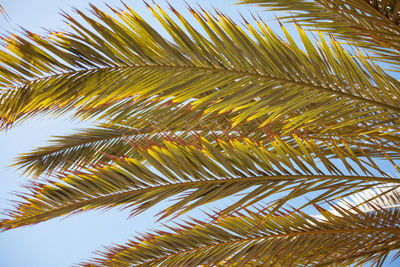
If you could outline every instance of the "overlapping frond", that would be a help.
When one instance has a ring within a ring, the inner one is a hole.
[[[169,35],[164,38],[131,9],[113,10],[114,18],[92,6],[92,17],[77,10],[79,19],[63,14],[73,31],[41,36],[26,31],[26,36],[12,36],[4,40],[6,47],[0,50],[0,128],[4,129],[38,114],[58,115],[72,112],[74,117],[99,119],[99,126],[56,138],[52,144],[21,156],[16,162],[19,167],[37,176],[43,173],[55,175],[57,179],[31,183],[29,193],[20,195],[21,199],[0,223],[0,231],[15,228],[90,209],[125,208],[134,216],[165,200],[173,199],[169,207],[160,213],[162,218],[183,213],[208,203],[232,196],[229,204],[210,225],[194,220],[169,233],[159,232],[104,252],[94,263],[103,266],[194,266],[198,264],[269,265],[292,265],[296,266],[380,262],[393,250],[399,249],[399,208],[381,206],[383,202],[368,200],[370,208],[334,206],[335,213],[320,209],[323,219],[297,211],[277,216],[279,208],[300,196],[309,198],[300,204],[304,206],[345,197],[358,192],[390,185],[392,191],[397,193],[400,179],[386,173],[376,159],[390,163],[399,171],[395,161],[400,158],[400,82],[385,72],[362,52],[343,48],[333,37],[329,44],[320,33],[314,43],[299,26],[300,46],[283,27],[286,41],[274,33],[261,19],[255,20],[256,27],[245,20],[242,28],[224,14],[190,10],[204,35],[172,8],[173,18],[157,6],[150,9]],[[306,26],[316,23],[322,32],[329,30],[361,47],[369,48],[390,61],[400,61],[398,1],[280,0],[279,10],[300,9],[293,17]],[[263,200],[269,201],[265,211],[254,213],[244,208]],[[375,191],[374,197],[399,201],[399,195]],[[278,1],[248,1],[274,7]],[[353,38],[355,28],[362,39]],[[232,215],[238,208],[246,211]]]
[[[174,126],[163,128],[142,124],[143,120],[139,119],[134,123],[135,119],[128,120],[132,124],[140,128],[128,127],[124,125],[102,124],[95,128],[84,129],[68,136],[60,136],[52,140],[48,146],[38,148],[31,152],[20,155],[16,160],[16,165],[27,173],[32,174],[36,177],[43,173],[52,174],[84,168],[88,168],[97,164],[110,164],[113,160],[109,155],[116,157],[132,157],[139,161],[145,160],[130,143],[156,144],[163,145],[162,139],[168,137],[181,139],[188,143],[197,144],[198,140],[197,136],[201,136],[213,142],[214,137],[226,141],[244,136],[248,136],[262,143],[270,142],[271,137],[278,136],[291,145],[295,145],[296,141],[292,136],[301,136],[313,139],[318,142],[337,140],[339,143],[343,140],[355,156],[360,157],[386,160],[388,156],[392,161],[400,158],[400,141],[396,133],[390,132],[383,134],[373,131],[367,134],[360,135],[360,131],[365,131],[366,126],[361,127],[348,125],[335,129],[327,130],[324,124],[322,129],[309,127],[305,129],[300,128],[293,131],[297,135],[283,134],[282,129],[284,122],[274,124],[260,128],[258,124],[253,122],[240,124],[232,129],[229,120],[229,114],[218,116],[202,120],[200,116],[187,117],[182,113],[182,123],[178,123]],[[329,159],[347,157],[344,153],[329,153],[326,155]]]
[[[133,147],[129,145],[128,140],[136,139],[135,136],[148,137],[153,130],[149,131],[145,131],[145,129],[138,130],[122,126],[104,125],[98,125],[97,127],[80,130],[73,134],[68,136],[59,136],[54,138],[48,146],[38,148],[31,152],[20,155],[16,160],[15,165],[24,169],[26,173],[31,173],[36,177],[43,173],[50,174],[55,170],[65,171],[83,167],[87,168],[94,165],[100,161],[104,164],[112,161],[108,155],[115,156],[133,156]]]
[[[216,18],[205,12],[191,11],[209,38],[201,36],[177,11],[176,16],[185,27],[180,27],[160,9],[160,14],[153,12],[173,39],[173,44],[162,37],[129,8],[125,11],[115,11],[119,20],[114,19],[92,6],[96,21],[78,11],[82,18],[92,26],[91,30],[83,26],[72,17],[65,15],[73,28],[74,33],[56,33],[51,37],[43,37],[29,33],[27,37],[10,37],[6,42],[8,51],[2,51],[1,83],[4,88],[10,88],[1,94],[1,117],[4,128],[40,112],[57,114],[75,109],[78,115],[85,117],[96,115],[118,120],[130,111],[127,105],[132,103],[134,111],[142,103],[163,103],[170,101],[177,104],[177,108],[185,106],[190,110],[200,110],[203,117],[234,111],[241,111],[230,120],[234,127],[244,121],[262,119],[261,126],[283,119],[288,120],[284,127],[287,132],[302,124],[323,120],[327,117],[336,118],[336,125],[343,109],[352,114],[356,124],[371,119],[397,125],[397,113],[400,109],[398,101],[398,82],[361,55],[350,55],[335,42],[330,46],[321,38],[321,44],[314,45],[299,27],[299,33],[307,52],[302,51],[288,34],[286,43],[259,20],[257,29],[249,24],[243,29],[222,14]],[[146,116],[144,112],[138,112],[136,116]],[[163,121],[169,125],[173,121]]]
[[[391,208],[396,208],[400,206],[400,191],[396,184],[392,184],[388,183],[383,186],[377,186],[364,191],[359,192],[343,199],[336,204],[344,208],[354,207],[365,212],[371,211],[378,207],[386,209]]]
[[[271,10],[288,12],[290,14],[282,16],[283,19],[287,19],[298,22],[302,25],[323,31],[331,35],[335,35],[360,47],[368,49],[378,54],[378,59],[398,64],[400,64],[400,21],[399,17],[400,5],[400,1],[396,0],[379,0],[375,1],[367,0],[269,0],[240,0],[240,3],[248,3],[257,4]]]
[[[175,227],[170,227],[170,231],[156,231],[149,233],[130,241],[124,245],[109,247],[98,253],[100,257],[80,265],[84,266],[196,266],[200,264],[208,266],[259,266],[328,266],[332,264],[342,266],[356,263],[357,265],[378,263],[384,260],[391,251],[397,251],[400,247],[399,209],[380,210],[376,209],[371,212],[365,213],[355,209],[343,209],[336,206],[332,206],[340,215],[335,215],[318,207],[324,219],[318,219],[300,211],[295,211],[277,214],[270,216],[269,211],[252,212],[247,210],[234,215],[222,217],[210,224],[195,220],[184,222]]]
[[[141,132],[159,129],[176,134],[180,131],[211,129],[217,125],[223,129],[241,126],[249,132],[265,125],[277,132],[287,133],[291,131],[305,129],[309,132],[322,132],[329,136],[364,135],[397,143],[398,120],[398,82],[370,63],[361,55],[356,59],[351,56],[336,43],[331,47],[321,38],[321,44],[314,46],[301,29],[298,30],[308,53],[303,52],[287,33],[288,43],[283,41],[260,22],[258,31],[249,24],[247,29],[251,34],[247,34],[229,19],[221,15],[219,20],[208,15],[193,12],[198,21],[209,34],[210,41],[198,34],[186,20],[177,14],[189,34],[172,22],[166,14],[157,15],[178,45],[172,45],[156,33],[131,10],[117,13],[126,24],[122,24],[93,7],[93,11],[104,26],[81,13],[82,17],[94,27],[94,31],[89,31],[71,17],[67,16],[75,29],[75,33],[63,34],[59,33],[52,39],[30,34],[30,41],[19,37],[8,41],[11,51],[25,51],[30,54],[28,59],[19,58],[20,63],[6,67],[3,74],[12,83],[4,86],[17,86],[2,95],[3,123],[7,126],[19,117],[29,117],[39,112],[61,113],[77,107],[76,116],[97,116],[108,119],[123,128],[109,126],[112,130],[95,129],[59,140],[59,144],[23,156],[17,162],[29,172],[37,174],[75,165],[80,166],[85,162],[93,163],[100,159],[106,160],[102,155],[94,152],[102,148],[104,153],[113,153],[106,147],[112,144],[111,150],[122,149],[121,155],[131,150],[122,146],[122,138],[131,131],[126,126]],[[44,60],[47,67],[30,69]],[[291,58],[291,64],[284,64],[283,58]],[[95,134],[87,146],[88,134]],[[229,42],[236,45],[227,46]]]
[[[310,192],[320,192],[320,194],[312,196],[309,204],[367,189],[377,184],[382,184],[390,182],[397,183],[400,179],[392,178],[382,172],[380,177],[372,175],[374,169],[380,171],[379,167],[372,161],[366,161],[353,154],[345,142],[332,141],[323,143],[293,135],[289,140],[294,139],[295,143],[286,142],[276,135],[268,144],[262,144],[248,138],[224,140],[217,139],[212,143],[200,136],[197,144],[191,144],[182,139],[171,140],[165,139],[162,146],[152,143],[145,146],[131,142],[136,151],[151,167],[132,158],[115,159],[115,165],[102,167],[87,172],[80,172],[61,178],[61,182],[34,184],[30,189],[31,193],[22,195],[22,200],[13,211],[9,212],[9,219],[4,219],[0,224],[2,230],[35,223],[59,216],[92,208],[108,208],[120,205],[131,208],[133,214],[143,211],[161,201],[174,197],[180,199],[163,212],[163,216],[184,212],[204,204],[247,191],[245,195],[232,202],[225,212],[229,212],[241,206],[256,202],[275,194],[285,192],[285,196],[274,200],[273,206],[278,207],[290,200]],[[335,162],[327,158],[332,154],[339,158],[347,171],[343,171],[338,168],[339,161]]]

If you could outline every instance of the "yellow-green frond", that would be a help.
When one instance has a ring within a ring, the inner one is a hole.
[[[325,32],[328,34],[337,36],[361,48],[365,48],[376,53],[379,60],[390,62],[396,64],[400,64],[400,1],[396,0],[377,0],[375,1],[367,0],[268,0],[240,0],[239,3],[256,4],[272,11],[282,11],[287,13],[280,18],[293,21],[307,27]]]
[[[164,146],[161,140],[166,138],[177,139],[194,144],[198,144],[198,136],[202,136],[212,142],[216,138],[226,141],[247,136],[261,143],[269,143],[274,136],[278,136],[291,146],[297,146],[295,138],[310,138],[319,144],[335,141],[340,146],[346,145],[351,154],[361,158],[384,159],[390,158],[394,160],[400,159],[400,141],[396,133],[382,133],[373,131],[367,134],[359,134],[364,130],[372,130],[366,126],[350,126],[329,130],[323,125],[322,129],[316,128],[296,129],[291,133],[287,134],[283,133],[284,122],[279,123],[260,128],[258,124],[253,122],[244,123],[231,129],[229,114],[202,119],[200,115],[193,117],[182,114],[184,123],[164,128],[156,127],[149,124],[144,128],[129,127],[122,125],[102,124],[95,128],[84,129],[68,136],[60,136],[50,141],[50,144],[19,156],[15,161],[15,166],[36,177],[42,174],[52,174],[85,168],[98,164],[110,164],[115,157],[133,157],[141,162],[145,160],[131,144],[157,144]],[[331,158],[346,158],[349,154],[343,153],[330,153],[325,148],[325,152]],[[137,125],[132,117],[128,123],[135,126],[143,124],[144,117],[138,117]],[[303,157],[308,157],[306,150],[299,150]],[[163,113],[166,117],[168,113]]]
[[[60,182],[33,184],[29,194],[22,195],[22,200],[9,214],[9,219],[2,220],[0,224],[2,230],[36,223],[56,217],[93,208],[106,209],[121,205],[130,209],[133,214],[143,211],[166,199],[173,197],[179,199],[163,212],[163,217],[190,210],[197,207],[247,190],[246,194],[231,203],[224,212],[230,212],[243,205],[249,205],[279,193],[286,192],[283,197],[271,200],[276,208],[297,197],[313,192],[320,192],[310,198],[306,205],[368,189],[378,184],[399,183],[400,179],[388,176],[372,161],[354,155],[345,142],[328,141],[318,144],[312,139],[293,135],[292,138],[282,139],[278,136],[272,137],[269,143],[261,144],[248,138],[229,139],[228,141],[217,139],[212,142],[201,136],[196,144],[187,143],[182,139],[173,140],[166,138],[160,146],[156,142],[146,144],[130,142],[144,162],[130,158],[114,159],[114,166],[99,167],[93,170],[87,170],[62,177]],[[343,164],[346,171],[338,168],[339,161]],[[330,160],[331,155],[340,160]],[[381,176],[372,175],[378,171]]]
[[[231,119],[232,126],[257,119],[262,120],[261,125],[266,125],[285,118],[288,122],[284,130],[289,131],[298,126],[337,116],[342,110],[348,110],[357,119],[365,122],[367,113],[376,120],[396,122],[399,105],[399,83],[360,54],[350,55],[335,40],[331,46],[321,39],[319,44],[313,44],[300,27],[298,32],[306,49],[302,51],[287,33],[287,43],[272,32],[262,21],[258,21],[258,28],[249,24],[243,29],[222,14],[217,19],[209,14],[192,11],[193,15],[208,36],[204,38],[177,13],[177,17],[184,26],[180,28],[161,10],[154,14],[169,33],[174,43],[162,37],[131,10],[116,12],[122,23],[93,7],[92,11],[97,18],[93,19],[78,11],[79,15],[91,25],[92,29],[83,26],[72,17],[65,15],[74,29],[72,33],[56,33],[50,37],[43,37],[30,33],[25,37],[12,37],[7,40],[8,51],[2,51],[2,85],[7,89],[1,96],[0,112],[3,126],[7,127],[16,122],[42,112],[57,114],[73,110],[81,117],[101,116],[112,119],[127,113],[120,108],[132,102],[137,106],[152,101],[177,103],[178,107],[188,106],[190,110],[200,110],[204,118],[216,113],[241,111]]]
[[[399,209],[375,210],[371,212],[364,213],[356,209],[342,209],[336,206],[332,207],[340,214],[335,215],[317,206],[322,218],[317,219],[300,211],[289,211],[285,213],[278,213],[272,216],[266,211],[255,212],[249,211],[242,211],[237,214],[220,218],[210,223],[195,220],[182,223],[175,227],[171,227],[169,231],[155,231],[144,235],[123,245],[110,247],[96,253],[100,256],[80,265],[88,266],[196,266],[200,264],[210,266],[310,266],[351,265],[376,264],[382,262],[391,251],[397,254],[400,247]]]

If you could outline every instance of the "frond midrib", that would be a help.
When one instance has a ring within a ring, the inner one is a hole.
[[[190,69],[208,72],[225,73],[254,77],[259,79],[260,78],[293,85],[302,86],[323,92],[332,94],[361,102],[370,104],[374,106],[378,106],[383,108],[392,110],[400,113],[400,107],[394,106],[380,102],[354,95],[325,87],[321,85],[315,85],[301,81],[296,81],[288,79],[280,78],[260,73],[223,68],[216,68],[196,66],[162,65],[118,65],[120,66],[105,67],[93,68],[84,70],[80,70],[69,72],[62,73],[58,74],[60,76],[64,76],[75,74],[81,72],[85,72],[102,71],[120,69],[181,69],[186,70]],[[49,76],[43,77],[15,86],[18,88],[28,84],[37,82],[42,81],[56,77],[57,74]]]
[[[85,142],[79,143],[69,143],[71,144],[62,143],[63,147],[54,147],[54,149],[50,151],[40,151],[40,154],[34,153],[38,151],[29,152],[31,153],[22,154],[17,160],[17,164],[21,162],[20,158],[28,158],[28,156],[30,160],[35,160],[39,159],[43,157],[54,155],[60,153],[60,151],[64,151],[72,148],[84,146],[90,144],[91,144],[102,141],[108,141],[120,139],[126,136],[131,136],[137,133],[138,132],[137,128],[132,130],[127,130],[119,135],[99,137],[95,137],[90,139]],[[46,147],[40,147],[43,148],[49,148],[50,146]]]
[[[129,265],[132,266],[147,266],[152,263],[156,262],[161,261],[172,256],[180,255],[194,252],[196,251],[218,247],[226,245],[243,243],[244,242],[248,242],[265,239],[279,238],[283,238],[301,236],[309,235],[326,234],[354,233],[367,232],[400,232],[400,227],[384,227],[380,228],[372,227],[367,228],[359,227],[357,228],[347,228],[323,230],[297,232],[295,232],[265,236],[239,239],[210,245],[178,252],[143,263],[136,265]],[[118,253],[123,253],[122,251]]]
[[[61,212],[64,209],[69,209],[75,206],[76,207],[73,212],[79,212],[79,210],[75,210],[100,201],[104,201],[118,197],[123,197],[128,196],[131,194],[137,194],[143,192],[151,191],[163,188],[184,186],[187,185],[193,186],[206,184],[243,183],[259,181],[283,181],[299,179],[303,179],[340,180],[344,179],[353,180],[358,180],[374,182],[393,183],[400,183],[400,178],[391,178],[367,176],[356,176],[334,175],[278,175],[274,176],[265,176],[238,178],[230,178],[210,180],[193,181],[189,182],[174,183],[126,191],[105,195],[84,200],[80,202],[70,203],[58,207],[35,215],[18,219],[5,219],[2,223],[14,221],[19,225],[15,227],[26,225],[23,223],[33,219],[38,218],[39,221],[44,218],[49,214]],[[6,229],[13,228],[11,224],[11,227],[5,226],[2,227]]]

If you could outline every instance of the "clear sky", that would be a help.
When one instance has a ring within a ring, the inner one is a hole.
[[[61,219],[55,219],[35,225],[0,233],[0,267],[59,267],[68,266],[90,257],[92,252],[112,243],[122,243],[133,236],[135,232],[143,232],[150,228],[155,227],[153,215],[163,206],[162,205],[131,219],[127,219],[128,215],[127,211],[112,210],[105,213],[93,211],[71,216]],[[70,133],[75,129],[88,126],[90,123],[79,123],[66,118],[52,119],[37,118],[29,121],[6,132],[0,132],[0,177],[1,181],[0,194],[0,211],[11,207],[9,200],[15,199],[11,192],[21,191],[22,186],[28,182],[15,168],[8,167],[15,156],[21,153],[30,151],[36,147],[44,145],[51,135],[60,135]],[[55,30],[68,29],[59,13],[61,9],[70,13],[73,6],[82,9],[87,8],[89,1],[81,0],[0,0],[9,17],[8,21],[0,17],[0,34],[9,34],[6,32],[17,32],[19,26],[35,32],[44,33],[43,28]],[[234,6],[235,0],[204,0],[200,1],[186,0],[189,5],[196,6],[199,1],[203,7],[210,10],[215,7],[240,22],[239,11],[246,14],[250,10],[254,12],[262,10],[245,6]],[[156,25],[156,21],[151,16],[142,1],[136,0],[126,0],[125,2],[146,19]],[[176,9],[186,14],[185,2],[180,0],[170,1]],[[107,0],[107,4],[113,7],[122,7],[121,1]],[[105,9],[104,0],[91,0],[92,4]],[[166,6],[166,1],[154,0],[162,6]],[[267,13],[261,15],[265,18]]]

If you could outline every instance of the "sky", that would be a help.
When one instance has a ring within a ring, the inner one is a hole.
[[[92,252],[112,243],[121,244],[138,232],[144,232],[148,229],[155,227],[154,216],[165,204],[157,207],[128,220],[128,212],[115,209],[104,213],[97,211],[92,211],[59,219],[55,219],[35,225],[0,233],[0,267],[56,267],[70,266],[92,256]],[[27,152],[37,147],[45,145],[51,135],[63,135],[74,132],[74,129],[90,126],[90,123],[74,121],[65,117],[55,119],[37,118],[29,121],[6,132],[0,132],[0,177],[1,181],[0,194],[0,211],[12,207],[10,200],[16,199],[11,192],[19,191],[29,181],[14,167],[10,167],[13,158],[22,153]],[[0,0],[10,19],[0,18],[0,34],[6,35],[20,31],[20,27],[39,33],[45,33],[44,29],[61,30],[68,28],[59,13],[61,9],[70,14],[73,7],[83,10],[89,7],[89,1],[77,0],[64,1],[60,0]],[[235,20],[240,21],[239,13],[257,12],[261,10],[245,6],[233,6],[234,0],[205,0],[199,1],[185,0],[190,5],[196,7],[198,2],[207,9],[215,8],[223,11]],[[125,3],[131,7],[146,20],[156,26],[156,21],[149,13],[142,1],[132,0],[126,0]],[[176,9],[184,14],[188,14],[184,1],[175,0],[171,2]],[[105,10],[104,0],[92,0],[91,3]],[[113,7],[122,7],[121,1],[108,0],[107,4]],[[166,1],[154,0],[158,4],[165,7]],[[276,23],[267,17],[266,21],[277,27]],[[263,18],[270,15],[262,13]]]

